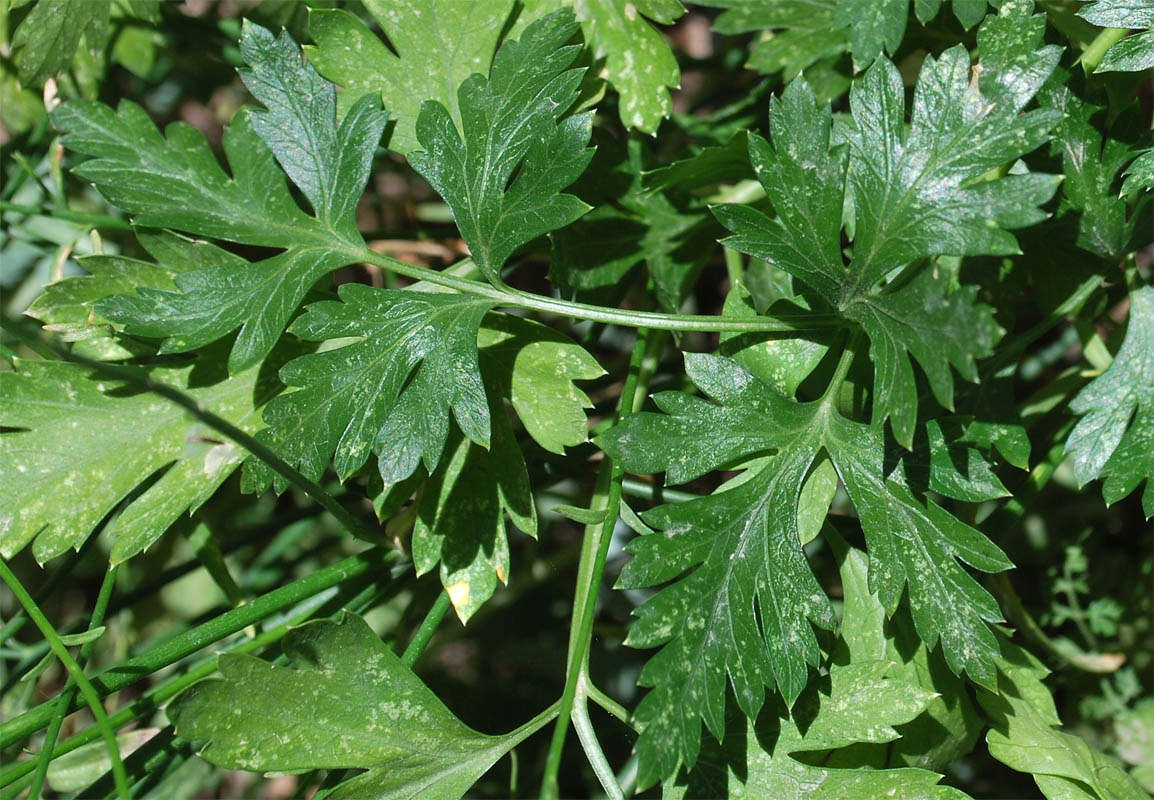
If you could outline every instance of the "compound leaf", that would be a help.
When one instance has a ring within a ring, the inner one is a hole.
[[[855,66],[865,66],[874,62],[883,51],[893,54],[900,45],[904,35],[908,13],[908,3],[904,0],[837,0],[837,14],[840,25],[849,29],[848,39]]]
[[[250,67],[241,76],[266,109],[241,111],[225,134],[224,147],[233,175],[226,175],[201,134],[183,123],[172,124],[163,138],[140,107],[124,101],[116,114],[102,104],[80,101],[67,103],[53,112],[53,122],[65,132],[64,143],[74,151],[96,157],[75,168],[75,173],[94,182],[109,201],[134,215],[137,225],[166,228],[243,243],[284,249],[282,253],[255,263],[225,263],[177,276],[175,291],[141,288],[135,294],[117,295],[98,302],[97,311],[134,334],[165,339],[161,352],[184,352],[198,348],[241,328],[228,361],[233,373],[259,362],[269,353],[308,289],[329,271],[356,260],[364,246],[355,225],[355,206],[364,187],[386,117],[375,98],[362,98],[336,128],[335,89],[301,60],[300,51],[286,32],[277,37],[258,25],[245,24],[240,51]],[[283,178],[286,171],[310,204],[316,216],[306,215],[291,197]]]
[[[150,546],[182,514],[203,504],[246,455],[233,443],[217,441],[215,432],[190,419],[184,409],[150,392],[133,392],[117,381],[99,381],[81,366],[60,362],[15,360],[15,370],[0,372],[0,391],[6,400],[0,409],[0,458],[7,466],[0,487],[0,555],[9,559],[34,539],[33,554],[41,563],[83,543],[100,521],[149,479],[156,479],[128,503],[110,523],[107,531],[114,541],[111,560],[118,564]],[[192,384],[194,367],[152,369],[143,376],[176,387],[249,433],[262,426],[254,405],[257,368],[208,385]]]
[[[513,7],[512,0],[449,0],[389,2],[369,0],[364,5],[386,34],[395,54],[353,14],[339,9],[310,9],[309,32],[316,45],[304,47],[310,61],[322,75],[345,90],[338,95],[338,104],[345,110],[364,94],[379,94],[396,125],[388,139],[389,150],[406,155],[418,148],[416,124],[422,100],[435,100],[447,107],[454,122],[460,126],[461,118],[456,89],[473,73],[487,74],[501,31]]]
[[[283,649],[296,668],[280,667],[248,655],[226,653],[220,657],[221,680],[207,680],[193,686],[169,705],[168,712],[182,738],[206,743],[199,755],[217,766],[254,771],[302,772],[314,769],[365,769],[369,771],[339,785],[330,796],[337,800],[369,797],[394,800],[422,797],[459,798],[504,754],[529,734],[520,732],[502,736],[483,735],[464,725],[374,633],[360,617],[349,615],[342,622],[318,621],[293,629],[284,639]]]
[[[279,376],[286,385],[295,389],[273,399],[264,415],[269,427],[260,436],[309,478],[318,480],[331,458],[341,480],[362,468],[371,453],[376,453],[386,488],[408,477],[422,461],[430,472],[435,469],[448,438],[450,411],[467,438],[487,448],[490,438],[490,414],[477,357],[477,336],[481,320],[494,304],[491,300],[463,295],[377,289],[359,284],[343,284],[338,291],[341,301],[311,303],[289,330],[304,340],[319,341],[356,337],[358,341],[293,360],[283,367]],[[266,485],[271,476],[267,468],[253,463],[246,488]]]
[[[1130,494],[1141,482],[1146,481],[1142,504],[1147,518],[1154,516],[1154,288],[1146,286],[1131,292],[1129,323],[1121,349],[1105,372],[1084,388],[1070,403],[1070,411],[1083,416],[1067,438],[1066,451],[1073,455],[1074,473],[1080,485],[1099,477],[1104,477],[1103,496],[1109,505]]]
[[[476,73],[461,84],[458,94],[461,122],[459,128],[448,108],[438,100],[425,100],[418,118],[416,136],[424,150],[410,154],[410,163],[446,201],[478,267],[491,282],[501,284],[500,272],[509,256],[519,247],[582,216],[589,208],[574,196],[559,193],[582,173],[593,152],[588,149],[592,119],[589,113],[561,118],[577,98],[584,69],[569,69],[582,48],[565,44],[579,28],[570,11],[558,11],[527,26],[519,41],[507,41],[496,54],[488,77]]]
[[[845,144],[831,144],[832,116],[801,78],[770,104],[771,143],[750,133],[749,150],[753,167],[777,214],[772,218],[748,206],[725,205],[714,209],[719,220],[735,234],[724,243],[788,271],[844,314],[866,327],[875,364],[874,422],[892,418],[897,440],[909,448],[915,430],[917,393],[910,355],[924,367],[938,401],[950,408],[953,392],[950,363],[969,379],[975,379],[974,360],[989,354],[996,332],[990,310],[973,303],[974,290],[952,291],[952,282],[936,268],[927,273],[917,264],[895,277],[895,269],[938,255],[1010,254],[1018,251],[1010,230],[1038,222],[1046,215],[1037,207],[1052,195],[1059,179],[1050,175],[1010,174],[999,179],[978,181],[985,173],[1038,147],[1061,117],[1053,108],[1020,113],[1054,68],[1061,50],[1051,45],[1037,49],[1046,26],[1043,14],[1032,17],[1018,4],[1007,4],[1000,16],[987,18],[979,31],[980,80],[972,81],[969,55],[959,46],[924,62],[915,88],[910,125],[905,127],[905,91],[896,66],[880,57],[850,94],[853,124],[844,129]],[[843,194],[851,191],[855,209],[852,258],[847,268],[840,245]],[[953,341],[951,351],[932,351],[923,337],[933,328],[934,343]]]
[[[740,708],[754,718],[763,700],[762,686],[776,686],[790,703],[806,683],[806,664],[819,656],[808,622],[829,623],[827,603],[805,562],[798,537],[797,516],[802,484],[815,457],[824,449],[840,475],[857,510],[871,554],[871,586],[891,615],[907,588],[916,631],[929,648],[939,644],[949,668],[987,686],[993,683],[997,645],[987,623],[1002,620],[996,601],[956,562],[960,559],[983,572],[999,571],[1013,566],[992,542],[933,502],[915,494],[898,471],[887,476],[882,430],[841,418],[826,402],[794,403],[727,358],[687,354],[685,371],[715,403],[668,391],[653,398],[665,414],[638,413],[596,440],[631,472],[665,472],[670,483],[685,482],[716,468],[731,468],[773,452],[768,461],[756,461],[740,482],[704,498],[648,511],[642,518],[661,533],[643,536],[629,547],[635,556],[622,573],[623,586],[653,586],[677,579],[642,606],[628,642],[645,648],[666,644],[642,672],[642,683],[656,687],[639,705],[641,772],[648,781],[670,777],[680,762],[692,767],[700,745],[699,715],[718,737],[724,720],[725,674],[729,675]],[[938,481],[936,489],[952,487],[949,481]],[[752,650],[750,640],[765,644]]]

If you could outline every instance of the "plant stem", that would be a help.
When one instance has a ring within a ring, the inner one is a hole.
[[[194,666],[188,671],[150,690],[138,699],[113,714],[109,719],[113,726],[120,727],[153,712],[163,704],[193,684],[217,672],[219,653]],[[280,640],[293,628],[306,621],[327,604],[337,600],[342,606],[347,600],[350,606],[355,606],[356,601],[347,599],[361,590],[360,582],[354,579],[342,585],[337,595],[330,600],[308,597],[304,598],[304,608],[272,629],[225,651],[235,653],[249,653],[260,650]],[[26,777],[35,767],[35,761],[23,761],[0,768],[0,787],[5,787],[0,797],[14,796],[22,791],[21,779]],[[71,737],[55,749],[54,758],[71,752],[97,738],[99,732],[95,726]],[[381,596],[378,589],[373,596]],[[344,613],[337,609],[336,614]]]
[[[129,798],[127,776],[120,758],[115,732],[101,703],[101,699],[48,620],[4,560],[0,558],[0,576],[24,608],[50,645],[54,653],[66,668],[84,696],[108,748],[118,796],[122,798]]]
[[[585,683],[585,694],[607,712],[632,729],[633,725],[628,710],[590,681]]]
[[[452,604],[447,592],[441,590],[435,602],[406,648],[401,658],[402,662],[408,667],[412,667],[423,651]]]
[[[547,758],[541,789],[542,798],[555,798],[559,796],[558,775],[568,726],[577,705],[585,706],[585,694],[578,692],[584,684],[598,592],[613,531],[618,518],[618,513],[609,513],[601,523],[586,526],[578,572],[568,648],[566,681],[560,704],[560,711]],[[638,339],[631,356],[628,373],[617,408],[616,424],[634,411],[641,401],[663,339],[643,328],[638,330]],[[590,506],[591,510],[617,509],[620,504],[624,471],[620,464],[607,456],[603,462]],[[591,764],[598,760],[599,749],[591,752],[583,740]]]
[[[624,800],[623,792],[616,781],[616,777],[603,752],[589,717],[586,703],[578,703],[573,706],[572,721],[576,732],[595,774],[610,800]]]
[[[525,292],[508,287],[499,288],[487,283],[458,277],[408,263],[366,249],[356,255],[359,259],[410,278],[451,288],[463,293],[489,298],[501,306],[524,308],[566,317],[627,327],[646,328],[658,330],[706,332],[747,332],[784,333],[844,327],[844,323],[835,315],[817,314],[800,314],[775,317],[737,318],[702,315],[686,315],[617,309],[569,301]]]
[[[30,800],[38,800],[53,754],[59,733],[68,707],[74,702],[78,687],[71,677],[57,700],[57,713],[50,724],[42,745],[40,756],[29,796]],[[106,572],[88,626],[89,631],[99,627],[103,624],[115,584],[118,566],[113,564]],[[95,641],[85,642],[80,651],[80,660],[84,661],[86,669],[95,645]]]
[[[294,605],[331,587],[376,569],[383,571],[400,559],[395,553],[373,549],[334,564],[260,597],[246,605],[229,611],[138,656],[111,667],[94,677],[90,686],[104,696],[120,690],[142,678],[176,662],[272,614]],[[0,725],[0,749],[6,748],[49,724],[55,710],[55,703],[49,702],[36,707]],[[79,706],[72,702],[66,713],[76,710]]]
[[[1094,40],[1085,48],[1079,60],[1083,67],[1085,74],[1089,75],[1095,71],[1108,49],[1123,38],[1129,33],[1128,29],[1120,28],[1106,28],[1101,30]]]
[[[35,601],[39,604],[46,598],[51,596],[63,582],[96,542],[97,536],[88,537],[77,552],[71,554],[68,558],[40,587],[34,596]],[[4,644],[19,632],[27,621],[29,616],[22,611],[18,611],[0,629],[0,645]]]

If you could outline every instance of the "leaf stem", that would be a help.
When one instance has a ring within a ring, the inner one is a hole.
[[[577,706],[584,708],[586,697],[583,687],[587,686],[587,666],[598,593],[612,536],[618,517],[618,513],[610,513],[601,523],[586,526],[578,571],[568,649],[566,681],[561,700],[560,712],[548,754],[541,789],[541,796],[548,799],[559,798],[558,774],[569,723],[575,714]],[[641,328],[630,359],[629,369],[618,404],[616,424],[633,412],[645,393],[647,384],[657,361],[656,356],[664,342],[664,337],[655,335],[645,328]],[[624,474],[621,464],[606,456],[600,470],[590,509],[596,511],[619,508]],[[588,744],[582,740],[587,755],[596,772],[599,749],[591,751]]]
[[[30,800],[38,800],[48,770],[67,709],[74,702],[78,689],[71,676],[57,700],[57,712],[49,726],[42,745],[40,756],[29,796]],[[88,628],[91,631],[103,625],[119,569],[118,565],[111,565],[107,570],[96,600]],[[81,646],[80,658],[87,668],[95,643],[95,639]]]
[[[1111,28],[1102,29],[1098,34],[1083,51],[1078,61],[1083,67],[1084,72],[1088,75],[1094,72],[1101,62],[1107,50],[1123,38],[1130,32],[1127,28]]]
[[[844,323],[835,315],[821,314],[799,314],[774,317],[736,318],[718,316],[670,314],[610,308],[565,300],[526,292],[509,287],[499,288],[487,283],[454,276],[408,263],[366,249],[356,254],[359,259],[410,278],[454,289],[460,292],[490,298],[501,306],[523,308],[566,317],[627,327],[690,332],[745,332],[784,333],[844,327]]]
[[[451,605],[451,600],[447,592],[441,590],[435,602],[406,648],[401,658],[402,663],[411,669],[425,648],[446,614]]]
[[[574,705],[571,716],[574,728],[590,763],[609,800],[624,800],[623,792],[616,781],[616,777],[603,752],[589,717],[587,705],[582,702]]]
[[[860,329],[855,329],[850,333],[842,351],[834,373],[820,401],[828,405],[836,400],[836,396],[848,373],[854,358],[862,335]]]
[[[630,712],[623,706],[590,681],[585,681],[585,694],[607,712],[627,726],[633,729]]]
[[[83,695],[105,740],[111,761],[118,797],[129,798],[127,777],[119,752],[114,730],[102,705],[100,697],[64,644],[51,624],[4,560],[0,558],[0,576],[24,608],[50,645],[54,653],[65,667]]]

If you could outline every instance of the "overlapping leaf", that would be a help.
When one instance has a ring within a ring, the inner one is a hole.
[[[223,679],[200,682],[176,699],[167,710],[182,738],[205,743],[200,755],[217,766],[255,771],[300,772],[315,769],[365,769],[369,771],[341,783],[330,796],[334,798],[459,798],[504,755],[532,731],[493,737],[481,734],[464,725],[374,633],[360,617],[348,616],[340,623],[316,622],[294,629],[284,638],[284,650],[296,668],[279,667],[249,655],[225,654],[219,659]]]
[[[816,0],[804,4],[782,0],[709,0],[704,4],[727,9],[714,21],[713,27],[717,32],[731,35],[757,31],[769,33],[756,42],[748,60],[749,67],[765,73],[781,72],[786,80],[792,79],[815,62],[842,54],[848,47],[846,27],[837,24],[837,0]]]
[[[1097,72],[1112,71],[1138,72],[1154,67],[1154,24],[1154,0],[1096,0],[1085,5],[1077,11],[1077,15],[1097,26],[1127,29],[1140,29],[1138,33],[1126,37],[1110,46],[1096,69]]]
[[[976,379],[975,359],[988,355],[997,332],[990,309],[974,303],[972,290],[951,290],[952,276],[923,264],[936,255],[1006,254],[1016,252],[1017,244],[1008,230],[1029,225],[1045,217],[1037,207],[1052,195],[1058,180],[1049,175],[1013,174],[989,182],[976,179],[1042,144],[1060,116],[1053,108],[1020,113],[1056,65],[1058,47],[1038,48],[1045,25],[1043,16],[1030,17],[1018,3],[987,19],[979,31],[981,78],[972,82],[969,56],[960,46],[924,63],[915,90],[910,125],[905,129],[905,91],[896,67],[880,58],[851,93],[852,122],[843,145],[831,145],[831,116],[803,80],[795,81],[771,107],[772,144],[751,133],[749,147],[754,169],[776,211],[773,219],[745,205],[717,207],[717,218],[735,234],[725,244],[783,268],[868,331],[875,368],[874,421],[891,419],[897,440],[909,447],[916,419],[916,387],[910,357],[920,362],[940,403],[950,407],[953,393],[951,366],[968,379]],[[856,208],[852,258],[847,268],[841,249],[841,219],[846,180]]]
[[[1107,370],[1083,389],[1070,403],[1070,411],[1083,416],[1067,438],[1066,450],[1073,455],[1075,476],[1081,485],[1099,477],[1104,477],[1103,494],[1108,505],[1125,497],[1145,481],[1142,503],[1147,518],[1154,516],[1154,288],[1143,287],[1130,293],[1130,318],[1122,347]]]
[[[111,16],[112,0],[39,0],[20,24],[13,35],[12,45],[16,52],[20,79],[23,84],[36,86],[70,66],[82,40],[91,53],[100,53],[106,45],[112,32]],[[134,16],[153,22],[159,21],[159,0],[127,0],[122,6]]]
[[[1064,81],[1051,80],[1039,95],[1043,104],[1063,111],[1063,118],[1056,130],[1052,149],[1061,159],[1065,177],[1061,193],[1064,203],[1079,212],[1077,245],[1091,254],[1112,261],[1117,261],[1128,248],[1135,229],[1149,215],[1148,202],[1140,199],[1138,209],[1130,209],[1126,201],[1114,187],[1119,174],[1135,154],[1130,144],[1108,135],[1104,138],[1100,128],[1091,121],[1103,113],[1103,109],[1086,102],[1073,93],[1068,85],[1069,75],[1061,72]]]
[[[60,362],[19,360],[12,371],[0,371],[0,429],[0,460],[6,465],[0,486],[0,555],[8,559],[34,540],[33,553],[41,563],[82,544],[96,526],[125,499],[133,496],[107,527],[113,540],[112,562],[124,561],[152,544],[180,515],[203,504],[244,458],[244,452],[188,417],[184,410],[156,394],[135,392],[117,382],[99,381],[81,366]],[[255,408],[257,368],[203,386],[193,367],[151,369],[149,378],[177,387],[249,433],[262,426]],[[155,478],[139,495],[131,496],[138,488]]]
[[[595,58],[604,58],[604,74],[619,95],[619,114],[622,122],[627,126],[649,134],[655,133],[662,119],[670,114],[672,107],[669,89],[680,87],[680,71],[674,54],[659,32],[653,28],[646,18],[668,26],[686,12],[680,0],[575,0],[573,5],[587,41],[593,49]]]
[[[331,459],[342,480],[361,468],[372,452],[377,454],[381,475],[387,487],[409,476],[422,461],[431,472],[439,461],[449,433],[450,412],[468,439],[488,447],[492,422],[477,358],[477,330],[493,301],[465,295],[382,290],[357,284],[345,284],[338,289],[341,300],[312,303],[290,330],[309,342],[355,337],[360,341],[290,361],[281,371],[282,382],[297,389],[273,399],[264,415],[269,426],[260,436],[309,478],[318,479]],[[250,487],[264,485],[271,476],[266,467],[254,464],[246,481]]]
[[[498,40],[513,7],[512,0],[448,0],[391,2],[368,0],[364,5],[386,34],[395,54],[354,15],[341,9],[310,9],[309,32],[316,45],[305,47],[310,61],[323,76],[344,89],[337,99],[343,110],[364,94],[379,94],[396,125],[387,139],[390,151],[406,154],[417,149],[416,123],[423,100],[436,100],[446,107],[457,125],[461,122],[457,89],[472,73],[487,74]]]
[[[1020,647],[1003,639],[996,695],[993,690],[979,689],[977,696],[992,725],[986,737],[990,753],[996,759],[1019,771],[1032,774],[1043,793],[1049,800],[1145,800],[1148,796],[1116,760],[1100,752],[1078,736],[1056,729],[1061,723],[1051,694],[1042,682],[1049,672],[1038,660]]]
[[[714,469],[737,465],[768,453],[736,486],[684,504],[660,507],[642,516],[660,531],[629,545],[635,556],[621,576],[627,587],[653,586],[680,578],[642,606],[628,641],[640,647],[666,646],[646,666],[641,681],[656,688],[641,702],[636,716],[644,727],[637,745],[643,774],[649,781],[670,776],[679,762],[693,765],[700,743],[698,715],[720,736],[727,673],[742,711],[753,718],[761,706],[764,686],[774,686],[791,702],[807,681],[806,665],[819,657],[808,620],[824,625],[831,621],[827,602],[806,566],[797,534],[798,501],[807,472],[821,449],[829,455],[856,508],[870,549],[872,588],[891,615],[906,591],[918,636],[931,648],[939,644],[950,668],[984,684],[992,684],[997,645],[986,623],[1002,619],[996,602],[956,561],[993,573],[1011,566],[1002,552],[980,533],[910,489],[899,470],[886,470],[882,430],[842,418],[824,401],[796,405],[733,362],[717,356],[686,355],[686,371],[715,403],[672,392],[654,396],[664,414],[637,413],[596,442],[634,472],[666,472],[669,482],[684,482]],[[949,493],[963,482],[939,479],[934,489]],[[957,469],[951,461],[938,464],[939,470]]]
[[[970,29],[984,18],[988,5],[997,5],[985,0],[952,0],[949,4],[955,17],[966,29]],[[914,11],[919,20],[924,23],[934,18],[939,12],[944,0],[914,0]]]
[[[581,47],[565,44],[579,29],[570,11],[558,11],[526,27],[519,41],[507,41],[497,53],[488,77],[475,73],[462,84],[458,93],[460,128],[447,107],[436,99],[423,102],[415,133],[424,150],[410,154],[410,163],[439,193],[450,208],[477,265],[491,282],[501,283],[500,271],[517,247],[579,218],[589,208],[574,196],[561,193],[584,169],[593,153],[587,147],[591,130],[591,114],[563,116],[576,100],[584,69],[570,69]]]
[[[707,740],[696,767],[666,784],[666,797],[683,798],[737,796],[807,798],[889,797],[910,798],[963,798],[958,790],[938,785],[940,775],[918,768],[886,768],[896,762],[883,760],[860,765],[861,756],[872,751],[924,748],[930,742],[909,740],[917,725],[943,703],[931,678],[923,672],[925,651],[907,662],[888,635],[883,608],[867,587],[865,558],[857,551],[849,550],[842,565],[845,593],[845,609],[837,655],[826,680],[813,682],[788,714],[780,705],[769,707],[754,721],[739,713],[729,713],[723,738]],[[830,751],[818,759],[794,757],[805,752],[819,758],[822,751]]]
[[[93,182],[110,201],[134,215],[136,224],[280,249],[284,252],[253,264],[230,263],[188,272],[175,279],[177,291],[147,289],[102,300],[96,310],[134,334],[164,339],[164,352],[191,351],[241,328],[228,362],[234,373],[258,362],[270,351],[308,289],[321,275],[357,259],[364,244],[356,231],[355,212],[386,117],[375,98],[367,97],[357,102],[336,128],[335,90],[301,59],[300,52],[286,32],[278,38],[259,26],[247,24],[240,47],[249,68],[241,76],[265,109],[240,112],[226,133],[223,145],[233,174],[226,175],[202,136],[187,124],[173,124],[162,138],[142,109],[126,100],[116,113],[101,104],[80,101],[64,104],[53,113],[53,122],[65,132],[64,143],[74,151],[96,157],[74,168],[75,173]],[[309,202],[314,216],[305,214],[291,196],[283,179],[286,172]]]

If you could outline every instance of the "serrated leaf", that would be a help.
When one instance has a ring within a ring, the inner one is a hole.
[[[285,637],[283,649],[296,668],[279,667],[248,655],[225,654],[219,659],[223,680],[202,681],[178,697],[167,709],[180,737],[206,743],[200,756],[219,766],[254,771],[299,772],[315,769],[368,769],[366,773],[338,785],[331,798],[459,798],[504,754],[528,735],[485,736],[466,726],[383,644],[361,618],[349,614],[340,624],[320,620],[295,629]]]
[[[183,409],[162,397],[123,386],[121,382],[95,380],[87,369],[69,363],[17,360],[14,371],[0,372],[0,392],[6,400],[0,407],[0,462],[5,463],[5,478],[0,483],[0,555],[9,559],[35,539],[32,552],[40,563],[81,545],[100,521],[147,480],[157,479],[130,501],[108,525],[107,532],[114,542],[110,560],[117,564],[148,548],[182,514],[206,501],[247,454],[232,443],[217,440],[217,434],[189,418]],[[207,385],[193,383],[195,368],[156,368],[146,373],[151,379],[175,386],[248,433],[262,426],[254,407],[257,376],[256,368]]]
[[[909,8],[907,0],[837,0],[836,14],[841,27],[849,28],[848,38],[855,65],[860,68],[873,63],[884,51],[892,55],[900,45],[904,35]]]
[[[659,32],[647,21],[647,17],[663,24],[670,24],[684,13],[684,6],[677,0],[575,0],[573,6],[587,41],[593,49],[595,58],[605,60],[603,74],[620,96],[619,115],[624,126],[654,135],[662,119],[670,114],[673,107],[668,89],[680,87],[680,71],[674,54]]]
[[[508,584],[510,576],[510,556],[505,527],[505,514],[525,533],[535,537],[537,519],[524,460],[498,394],[491,394],[491,415],[494,422],[491,446],[487,450],[456,434],[451,436],[441,467],[431,475],[421,491],[412,537],[412,558],[418,575],[429,572],[439,564],[441,580],[463,624],[492,596],[499,583]]]
[[[996,572],[1012,565],[992,542],[933,502],[914,494],[897,473],[886,476],[883,430],[844,419],[824,401],[794,404],[733,362],[718,356],[686,355],[686,371],[715,403],[668,391],[653,398],[664,414],[638,413],[596,440],[599,446],[633,472],[665,472],[670,483],[685,482],[716,468],[729,468],[770,451],[775,453],[766,465],[740,485],[685,504],[659,507],[642,517],[664,534],[640,537],[630,548],[635,556],[622,573],[623,586],[650,586],[676,579],[692,567],[697,568],[643,605],[628,642],[648,648],[669,642],[645,667],[641,683],[657,687],[639,705],[641,771],[650,780],[669,777],[680,760],[692,767],[699,745],[698,714],[717,736],[722,724],[725,675],[728,671],[740,708],[753,717],[761,706],[762,686],[776,684],[788,703],[804,685],[813,642],[805,618],[824,623],[823,604],[798,546],[798,500],[803,479],[819,450],[827,452],[854,502],[870,549],[872,585],[890,615],[908,591],[914,626],[930,648],[940,643],[949,668],[985,685],[993,682],[997,644],[986,623],[1002,620],[997,603],[956,561],[960,558],[981,571]],[[757,641],[764,636],[765,648],[753,651],[734,642]],[[773,585],[763,586],[763,569],[775,577]],[[753,615],[755,596],[760,613],[760,627]]]
[[[1012,174],[993,181],[976,179],[1042,144],[1060,116],[1053,108],[1019,113],[1056,65],[1060,50],[1052,45],[1038,49],[1045,26],[1044,16],[1029,17],[1020,6],[1006,5],[999,17],[989,17],[979,30],[980,80],[971,80],[969,54],[958,46],[924,62],[915,90],[909,127],[905,127],[905,92],[897,67],[880,57],[850,94],[853,123],[843,133],[848,146],[831,145],[832,116],[801,78],[790,85],[780,99],[771,101],[770,124],[773,144],[751,133],[749,147],[753,167],[777,214],[773,219],[748,206],[718,206],[714,214],[734,234],[724,244],[774,264],[800,280],[836,309],[868,329],[875,368],[874,422],[892,418],[899,443],[911,446],[918,396],[908,352],[925,368],[938,401],[950,408],[953,391],[950,363],[971,380],[975,377],[973,360],[988,354],[996,332],[990,310],[973,304],[973,289],[955,291],[939,267],[892,276],[901,266],[937,255],[1010,254],[1018,249],[1010,230],[1036,223],[1046,215],[1036,207],[1049,198],[1058,184],[1054,175]],[[847,268],[841,250],[843,198],[847,181],[854,198],[853,255]],[[918,329],[944,324],[953,332],[943,339]],[[882,292],[875,289],[884,278],[891,281]]]
[[[811,798],[891,797],[912,800],[962,800],[966,795],[951,787],[937,785],[941,775],[920,769],[843,769],[812,765],[791,755],[838,748],[858,742],[886,742],[899,738],[894,726],[918,717],[933,695],[890,674],[894,665],[880,660],[831,666],[827,686],[807,691],[789,718],[767,711],[754,723],[737,714],[730,714],[722,742],[710,741],[696,770],[667,785],[663,796],[670,799],[706,797]]]
[[[461,121],[459,128],[448,109],[438,100],[426,100],[422,105],[415,134],[424,150],[410,154],[409,163],[433,186],[453,211],[454,218],[480,270],[492,282],[501,284],[500,271],[513,251],[535,238],[572,222],[589,209],[574,196],[560,193],[582,173],[592,154],[587,147],[591,131],[591,114],[580,114],[562,118],[577,98],[584,69],[570,69],[581,47],[565,44],[579,29],[570,11],[558,11],[526,27],[519,41],[507,41],[496,54],[488,77],[475,74],[462,83],[458,93]]]
[[[264,415],[269,428],[259,436],[312,480],[319,479],[331,458],[341,480],[362,468],[371,453],[378,454],[380,473],[386,488],[410,476],[422,461],[430,472],[436,468],[448,437],[450,412],[467,438],[487,448],[490,440],[490,414],[477,357],[478,327],[494,301],[474,296],[377,289],[359,284],[343,284],[338,291],[341,300],[312,303],[290,330],[300,338],[311,341],[356,337],[358,342],[292,360],[280,370],[281,381],[295,389],[273,399]],[[246,472],[246,488],[264,486],[272,476],[266,466],[253,464]]]
[[[788,0],[710,0],[703,4],[727,8],[714,22],[713,30],[730,35],[759,31],[764,32],[751,51],[747,67],[767,74],[782,73],[784,80],[791,80],[815,62],[842,54],[848,47],[846,27],[837,24],[837,0],[816,0],[802,4]]]
[[[85,342],[88,353],[96,353],[110,361],[135,355],[129,348],[132,344],[119,342],[114,338],[112,324],[95,311],[96,302],[111,295],[130,293],[139,288],[174,290],[176,275],[204,267],[245,264],[244,259],[206,242],[189,240],[171,233],[139,231],[136,236],[144,249],[157,260],[149,262],[118,255],[102,254],[81,257],[78,261],[90,275],[68,277],[46,286],[43,293],[27,309],[26,314],[45,323],[45,329],[57,334],[67,341]]]
[[[1147,518],[1154,517],[1154,288],[1147,286],[1131,291],[1129,323],[1121,349],[1105,372],[1085,387],[1070,403],[1070,411],[1082,417],[1067,438],[1066,452],[1073,455],[1074,473],[1080,485],[1104,476],[1103,497],[1109,505],[1128,495],[1145,480],[1142,504]]]
[[[1044,795],[1051,800],[1065,800],[1072,797],[1106,800],[1143,800],[1149,796],[1124,770],[1119,762],[1095,749],[1078,736],[1057,730],[1058,720],[1049,692],[1041,682],[1048,672],[1035,658],[1011,643],[1002,641],[1003,656],[1000,660],[997,692],[979,688],[977,696],[992,725],[986,737],[991,756],[1015,769],[1033,775]]]
[[[308,289],[324,274],[358,259],[364,246],[355,225],[355,206],[363,190],[386,117],[375,98],[362,98],[336,128],[335,90],[302,61],[299,50],[286,32],[278,38],[259,26],[246,24],[240,49],[250,68],[241,73],[250,90],[266,108],[241,111],[225,133],[224,146],[233,175],[226,175],[200,133],[184,123],[171,124],[162,138],[143,110],[125,100],[116,113],[101,104],[79,101],[64,104],[53,112],[53,121],[65,134],[63,141],[71,150],[96,157],[73,169],[76,174],[94,182],[109,201],[129,212],[140,226],[167,228],[241,243],[284,249],[279,255],[251,264],[224,264],[183,274],[175,280],[176,292],[142,288],[137,293],[106,298],[97,304],[97,311],[134,334],[165,339],[162,353],[194,350],[241,328],[228,362],[231,372],[242,371],[268,355]],[[278,161],[310,203],[315,216],[306,215],[289,194]]]
[[[529,435],[543,448],[564,455],[564,448],[584,443],[589,435],[585,409],[593,407],[586,394],[574,385],[574,381],[595,379],[605,374],[605,370],[586,350],[558,332],[534,321],[505,315],[492,315],[480,332],[479,343],[484,361],[500,366],[501,378],[497,393],[508,398]]]
[[[388,38],[392,51],[357,17],[344,10],[315,8],[309,11],[309,33],[316,45],[304,47],[310,61],[323,76],[345,90],[337,96],[340,107],[347,110],[363,94],[378,94],[396,122],[387,142],[391,150],[405,155],[418,148],[416,124],[422,101],[434,99],[446,107],[457,126],[461,121],[456,90],[472,73],[487,74],[501,31],[513,7],[512,0],[449,0],[389,2],[369,0],[364,5]]]
[[[1099,258],[1114,262],[1126,251],[1139,216],[1148,209],[1132,211],[1114,188],[1118,175],[1134,155],[1130,145],[1110,136],[1103,137],[1100,127],[1091,121],[1105,110],[1087,103],[1074,94],[1068,86],[1070,75],[1060,72],[1058,76],[1065,80],[1051,80],[1040,94],[1040,102],[1063,112],[1063,119],[1056,129],[1051,151],[1061,157],[1065,178],[1062,189],[1063,200],[1079,212],[1077,245]]]
[[[17,27],[12,40],[12,47],[16,50],[20,81],[26,85],[38,86],[70,65],[83,38],[89,51],[100,52],[106,44],[111,32],[110,18],[111,0],[40,0]]]

